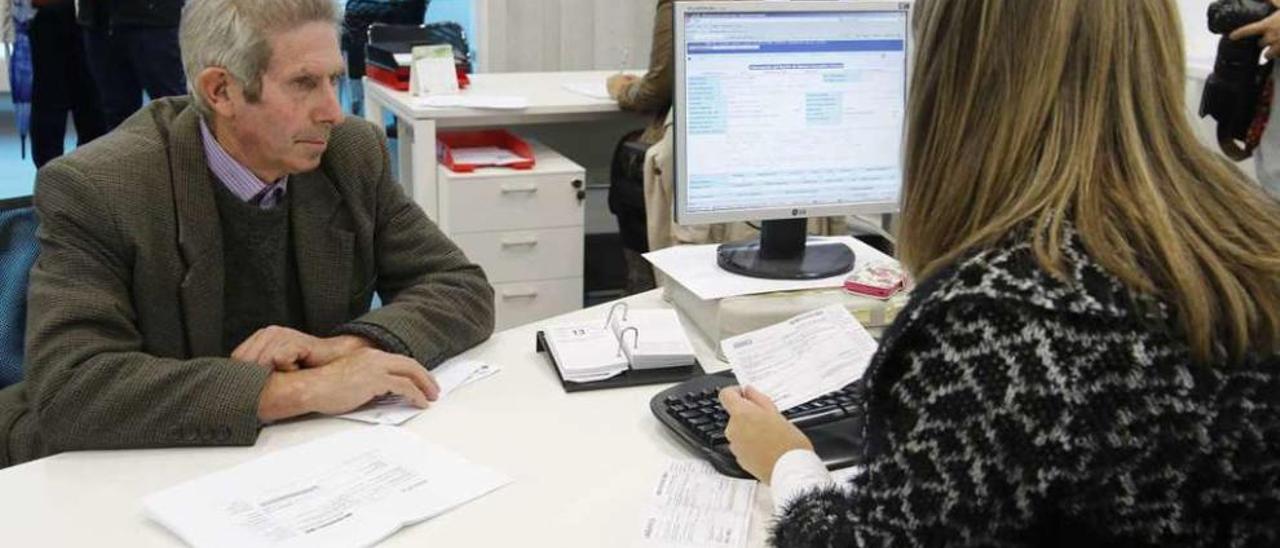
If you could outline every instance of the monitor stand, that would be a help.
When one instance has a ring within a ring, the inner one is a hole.
[[[807,218],[763,221],[759,239],[723,244],[717,250],[719,266],[727,271],[746,276],[773,279],[819,279],[846,273],[852,269],[855,257],[853,251],[844,243],[825,243],[807,240]]]

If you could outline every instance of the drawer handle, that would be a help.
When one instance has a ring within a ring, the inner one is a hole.
[[[537,185],[532,183],[523,185],[507,184],[501,186],[501,193],[504,194],[536,193],[538,189]]]
[[[537,290],[527,289],[529,290],[514,291],[502,290],[502,296],[504,300],[518,299],[523,298],[535,298],[539,295]]]
[[[512,239],[510,240],[506,239],[502,240],[501,245],[503,248],[518,247],[526,247],[524,246],[532,247],[537,246],[538,242],[537,237],[530,237],[522,239]]]

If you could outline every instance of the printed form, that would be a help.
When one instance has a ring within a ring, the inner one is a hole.
[[[634,546],[648,548],[738,548],[746,545],[752,506],[758,482],[719,475],[707,462],[695,460],[681,460],[672,462],[661,476],[651,495],[649,504],[642,517],[641,536]]]
[[[381,424],[398,426],[420,414],[425,410],[406,402],[402,396],[392,394],[379,397],[358,409],[336,417],[344,419],[374,424]],[[499,372],[499,368],[479,361],[455,358],[438,366],[432,373],[440,390],[440,398],[443,399],[461,387],[491,376]]]
[[[148,516],[194,546],[281,547],[340,547],[372,545],[408,525],[429,519],[508,484],[510,479],[492,470],[476,465],[405,430],[388,427],[352,430],[271,454],[224,471],[217,472],[149,496],[143,502]]]
[[[753,387],[771,397],[778,408],[784,411],[839,389],[861,378],[878,346],[876,342],[860,323],[841,305],[832,305],[797,316],[778,324],[721,341],[722,349],[740,385]]]

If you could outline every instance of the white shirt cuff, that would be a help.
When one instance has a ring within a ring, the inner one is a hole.
[[[771,479],[771,489],[775,515],[779,515],[794,500],[804,494],[817,489],[835,486],[835,481],[815,452],[808,450],[796,449],[787,452],[775,463]]]

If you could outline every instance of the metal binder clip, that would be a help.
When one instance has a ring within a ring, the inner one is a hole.
[[[622,321],[626,321],[629,307],[627,303],[623,302],[613,304],[610,308],[603,327],[608,328],[613,318],[615,312],[620,306],[622,309]]]
[[[619,345],[617,356],[622,356],[623,350],[625,343],[625,337],[628,332],[634,332],[633,343],[633,350],[638,350],[638,342],[639,332],[638,328],[633,325],[622,330],[618,335]]]

